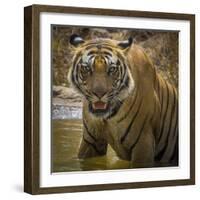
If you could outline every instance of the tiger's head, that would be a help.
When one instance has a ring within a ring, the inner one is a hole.
[[[75,34],[71,36],[70,41],[71,45],[73,45],[75,51],[72,66],[69,72],[69,80],[74,87],[84,96],[88,103],[89,112],[93,114],[97,117],[110,118],[116,114],[125,99],[127,98],[134,88],[134,81],[129,69],[129,65],[126,54],[132,44],[132,37],[125,41],[119,41],[108,39],[104,39],[102,38],[85,41],[79,36]]]

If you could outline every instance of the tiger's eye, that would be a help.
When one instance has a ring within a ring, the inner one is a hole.
[[[108,73],[112,75],[113,74],[116,72],[117,72],[118,68],[115,66],[111,66],[109,69]]]
[[[90,72],[90,67],[86,64],[82,64],[81,69],[82,71],[86,73],[89,72]]]

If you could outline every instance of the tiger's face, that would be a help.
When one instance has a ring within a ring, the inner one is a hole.
[[[89,111],[97,117],[110,118],[116,114],[123,102],[134,88],[134,81],[129,70],[129,68],[126,57],[125,52],[131,46],[132,38],[126,41],[120,42],[112,40],[104,39],[91,40],[86,42],[83,39],[76,35],[72,35],[70,40],[71,44],[76,47],[75,52],[76,50],[73,60],[73,65],[69,73],[69,77],[70,81],[75,88],[85,97],[88,103],[88,107]]]

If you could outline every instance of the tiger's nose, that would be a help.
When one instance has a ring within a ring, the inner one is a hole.
[[[98,97],[98,98],[102,98],[106,93],[106,91],[104,89],[100,88],[96,88],[96,89],[92,91],[94,95]]]

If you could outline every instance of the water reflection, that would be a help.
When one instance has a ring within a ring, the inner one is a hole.
[[[53,172],[79,171],[88,170],[98,170],[115,169],[119,169],[130,168],[130,164],[128,161],[120,160],[110,146],[108,147],[108,151],[106,156],[96,157],[84,159],[78,159],[77,156],[80,143],[82,135],[82,120],[76,119],[67,119],[65,120],[52,120],[53,129],[52,133],[53,145],[52,150],[53,168]]]

